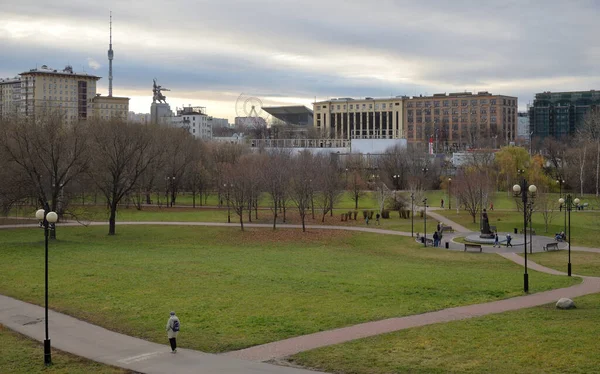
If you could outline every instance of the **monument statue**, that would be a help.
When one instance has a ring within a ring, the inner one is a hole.
[[[481,233],[483,235],[491,235],[492,233],[490,229],[489,221],[486,209],[483,209],[482,217],[481,220],[482,224]]]
[[[161,102],[166,104],[166,96],[163,95],[161,91],[170,91],[169,89],[165,88],[164,88],[156,83],[156,79],[154,79],[153,82],[153,103],[157,103],[155,102],[161,103]]]

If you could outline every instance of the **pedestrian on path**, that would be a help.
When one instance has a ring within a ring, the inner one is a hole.
[[[507,234],[506,239],[506,247],[513,247],[511,243],[512,238],[510,234]]]
[[[497,245],[498,249],[499,247],[500,249],[499,238],[497,231],[495,232],[494,241],[494,247],[493,245],[494,249]]]
[[[167,322],[166,328],[167,334],[168,332],[168,337],[173,354],[177,352],[177,345],[176,340],[178,333],[180,329],[180,322],[174,311],[170,311],[170,317]]]
[[[434,247],[438,247],[439,241],[439,235],[437,230],[433,235],[433,245]]]

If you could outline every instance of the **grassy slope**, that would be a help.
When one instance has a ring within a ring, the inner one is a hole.
[[[600,329],[597,322],[600,318],[600,295],[591,295],[574,299],[578,309],[565,311],[555,309],[554,305],[547,305],[534,308],[460,321],[421,327],[360,340],[294,355],[291,360],[298,364],[337,373],[371,374],[398,373],[596,373],[600,364],[597,339]]]
[[[497,256],[450,252],[439,249],[424,249],[409,238],[355,233],[285,230],[256,229],[245,232],[228,228],[123,226],[115,237],[107,237],[104,227],[76,228],[61,228],[58,241],[50,243],[50,304],[52,308],[124,333],[159,342],[166,340],[163,325],[170,309],[175,309],[182,319],[181,345],[186,347],[215,352],[231,350],[322,330],[390,317],[406,315],[521,295],[521,268]],[[43,238],[40,229],[2,230],[0,239],[0,293],[38,304],[43,302]],[[533,292],[575,284],[578,280],[531,272]]]

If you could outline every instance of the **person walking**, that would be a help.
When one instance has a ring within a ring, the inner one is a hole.
[[[376,215],[376,225],[379,225],[380,223],[380,215],[378,212]]]
[[[444,199],[441,199],[441,208],[444,208]]]
[[[494,249],[497,245],[498,249],[499,247],[500,249],[499,238],[497,231],[495,232],[494,241],[494,247],[493,245]]]
[[[433,245],[434,247],[438,247],[439,237],[438,231],[436,231],[433,235]]]
[[[174,311],[170,311],[170,316],[167,322],[166,328],[167,334],[168,332],[168,337],[173,354],[177,352],[177,345],[176,340],[178,333],[180,329],[180,322]]]
[[[511,242],[512,238],[510,234],[507,234],[506,239],[506,247],[512,247],[512,246]]]

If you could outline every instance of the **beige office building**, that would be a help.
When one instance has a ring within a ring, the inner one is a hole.
[[[425,97],[413,97],[405,101],[404,123],[406,128],[406,137],[409,142],[422,142],[432,138],[444,148],[462,148],[476,144],[483,139],[493,139],[497,146],[513,141],[517,135],[517,121],[518,99],[510,96],[494,95],[488,92],[480,92],[476,94],[466,92],[462,93],[438,94]]]
[[[19,77],[0,79],[0,117],[8,115],[18,115],[20,110],[21,94],[21,78]]]
[[[74,73],[70,65],[61,70],[52,69],[43,64],[41,67],[21,73],[19,77],[8,79],[0,79],[0,116],[11,115],[33,117],[47,113],[61,113],[68,122],[76,122],[92,118],[105,119],[118,118],[127,119],[129,108],[129,98],[124,97],[102,96],[96,93],[96,82],[101,78],[87,73]]]
[[[84,120],[92,115],[93,99],[96,93],[96,82],[101,78],[84,73],[74,73],[72,67],[68,66],[61,70],[57,70],[42,64],[41,68],[32,69],[21,74],[21,86],[20,115],[30,117],[49,112],[62,112],[68,121]]]
[[[129,105],[129,98],[125,97],[106,96],[102,96],[98,93],[93,99],[93,117],[102,120],[119,119],[126,120],[128,119]]]
[[[394,139],[403,138],[403,104],[404,96],[395,98],[377,99],[370,98],[360,99],[344,98],[332,99],[327,101],[315,102],[313,105],[314,127],[326,137],[337,139]]]

